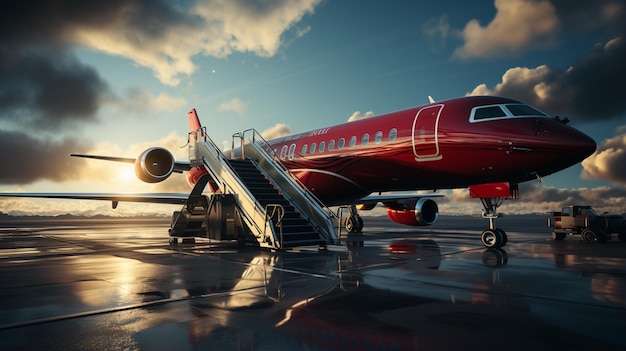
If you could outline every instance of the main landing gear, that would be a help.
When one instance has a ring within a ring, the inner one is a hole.
[[[347,208],[349,213],[345,220],[343,223],[346,229],[350,234],[357,233],[361,233],[363,228],[363,221],[362,217],[358,213],[358,211],[355,205],[352,205],[348,207],[342,207],[337,211],[342,212],[340,217],[344,217],[342,215],[343,214],[342,209]]]

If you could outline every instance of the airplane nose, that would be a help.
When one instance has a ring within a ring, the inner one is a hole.
[[[586,134],[576,129],[557,121],[550,121],[550,123],[541,123],[542,127],[546,126],[544,130],[541,126],[537,134],[543,134],[544,140],[546,141],[550,140],[550,143],[554,143],[555,147],[564,157],[571,158],[572,161],[579,162],[583,160],[596,151],[596,142]]]
[[[595,141],[590,137],[584,134],[583,135],[583,136],[579,141],[577,146],[574,147],[578,149],[578,150],[581,155],[585,155],[585,158],[589,156],[595,152],[597,148],[597,145]]]

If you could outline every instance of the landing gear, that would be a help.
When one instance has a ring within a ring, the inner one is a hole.
[[[505,246],[508,241],[508,237],[505,231],[497,227],[496,229],[495,220],[501,216],[497,212],[497,208],[503,203],[506,197],[500,197],[496,198],[481,198],[484,209],[482,216],[489,220],[489,228],[483,231],[481,237],[481,241],[484,246],[488,248],[499,248]]]
[[[345,226],[348,232],[351,233],[358,233],[362,232],[363,226],[363,221],[360,215],[356,214],[354,214],[349,217],[346,220]]]
[[[361,233],[363,228],[363,221],[361,217],[358,213],[358,211],[355,205],[351,205],[348,209],[349,209],[349,215],[346,219],[344,225],[348,233]]]

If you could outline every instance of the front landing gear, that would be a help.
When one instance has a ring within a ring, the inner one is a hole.
[[[483,214],[483,218],[489,219],[489,228],[483,231],[481,237],[481,241],[484,246],[488,248],[499,248],[505,246],[508,241],[507,235],[505,231],[497,227],[496,229],[495,220],[501,216],[497,212],[497,208],[503,203],[506,198],[502,197],[497,198],[481,198],[484,209]]]
[[[508,241],[507,235],[505,231],[496,227],[495,220],[500,217],[497,210],[506,199],[519,199],[519,190],[517,184],[511,184],[507,182],[495,183],[474,185],[469,187],[470,197],[480,199],[484,208],[482,216],[489,220],[489,228],[483,231],[481,237],[481,241],[484,246],[488,248],[492,248],[496,249],[505,246]]]

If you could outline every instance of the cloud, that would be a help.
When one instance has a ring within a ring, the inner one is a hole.
[[[567,115],[590,121],[620,117],[626,112],[626,81],[622,78],[626,76],[626,42],[621,38],[615,38],[603,45],[597,45],[591,52],[567,69],[558,69],[543,65],[533,68],[517,67],[507,70],[502,77],[502,81],[496,85],[493,89],[489,89],[486,84],[479,85],[467,95],[501,95],[517,99],[535,106],[547,113],[554,115]]]
[[[173,97],[162,91],[158,96],[153,96],[147,91],[140,89],[129,89],[122,98],[118,98],[114,101],[114,105],[126,111],[131,110],[135,111],[139,110],[144,111],[153,111],[176,110],[186,105],[187,101],[183,98],[179,97]]]
[[[545,46],[552,41],[554,33],[559,23],[554,6],[548,1],[538,0],[495,0],[496,16],[487,26],[483,27],[478,20],[474,19],[467,23],[461,34],[465,44],[455,50],[454,56],[462,59],[479,58],[485,58],[497,56],[506,56],[519,53],[531,46]]]
[[[73,126],[79,122],[93,122],[100,103],[107,96],[111,94],[108,84],[104,82],[95,70],[78,62],[74,56],[66,52],[45,48],[15,52],[11,49],[0,45],[0,96],[0,121],[10,124],[22,126],[35,127],[39,130],[58,130]]]
[[[459,33],[464,42],[462,46],[456,49],[453,56],[460,59],[468,59],[501,57],[515,55],[525,51],[548,47],[555,45],[565,36],[570,36],[576,39],[577,35],[595,30],[599,30],[615,37],[626,35],[626,28],[623,24],[623,19],[626,14],[626,6],[622,0],[599,0],[595,1],[577,0],[495,0],[496,15],[486,26],[482,26],[476,18],[469,21]],[[433,32],[437,27],[432,24],[425,28],[426,34],[432,36]]]
[[[155,216],[162,217],[171,216],[172,212],[180,209],[180,205],[165,205],[142,203],[133,203],[121,202],[116,209],[112,209],[111,203],[106,201],[68,200],[63,201],[51,200],[38,200],[22,199],[0,198],[0,213],[6,213],[15,216],[30,216],[34,215],[47,216],[54,216],[68,214],[83,216],[94,216],[101,215],[117,217]]]
[[[144,67],[151,69],[159,80],[165,84],[174,86],[179,84],[181,78],[198,70],[191,57],[199,54],[221,57],[225,57],[235,52],[251,52],[259,56],[271,57],[279,50],[287,32],[295,29],[295,36],[302,35],[303,31],[295,28],[305,15],[312,14],[321,0],[290,0],[262,2],[241,0],[200,0],[192,3],[180,4],[162,0],[111,0],[106,3],[90,4],[75,0],[63,1],[16,2],[0,16],[0,42],[14,49],[37,45],[64,47],[78,45],[106,53],[127,58]]]
[[[239,116],[243,116],[245,113],[247,106],[247,105],[238,98],[233,98],[232,100],[225,102],[221,103],[218,107],[218,110],[223,111],[232,111],[239,115]]]
[[[47,180],[59,182],[68,181],[77,179],[77,175],[85,164],[83,160],[73,161],[69,156],[70,152],[91,147],[86,142],[70,138],[58,141],[36,139],[29,134],[15,131],[0,130],[0,154],[0,184],[28,184],[40,180]]]
[[[112,0],[105,3],[88,3],[76,0],[27,1],[16,2],[0,13],[0,110],[0,123],[4,129],[38,126],[38,130],[57,131],[97,120],[97,113],[102,104],[108,103],[128,108],[134,105],[129,98],[136,98],[154,109],[173,108],[182,104],[184,100],[163,94],[153,98],[141,90],[131,91],[130,96],[115,97],[109,86],[94,69],[79,62],[72,50],[80,47],[130,59],[138,65],[150,69],[162,83],[174,86],[198,69],[192,58],[197,55],[227,56],[235,52],[247,52],[266,57],[275,55],[291,34],[297,38],[308,31],[297,27],[304,16],[312,14],[321,0],[288,0],[256,3],[244,0],[200,0],[183,4],[164,0]]]
[[[371,117],[375,116],[374,112],[370,111],[369,111],[364,114],[363,114],[359,111],[355,111],[348,119],[347,121],[350,122],[354,121]]]
[[[445,47],[446,40],[447,40],[452,32],[447,15],[443,15],[438,18],[433,18],[425,22],[422,28],[423,31],[429,39],[430,44],[432,49],[439,49]]]
[[[289,126],[287,124],[281,123],[277,123],[277,124],[261,132],[261,135],[264,139],[269,140],[277,138],[291,134],[291,130]]]
[[[622,0],[596,0],[592,2],[585,0],[550,0],[555,8],[563,29],[563,33],[574,34],[590,31],[598,28],[607,30],[615,35],[622,35],[626,32],[623,23],[623,19],[626,14],[626,6]]]
[[[582,162],[583,169],[581,177],[588,180],[605,180],[619,184],[626,185],[626,133],[622,133],[606,140],[600,144],[595,153],[590,156]]]
[[[607,212],[620,214],[626,212],[626,188],[618,187],[604,187],[571,189],[548,187],[537,181],[520,183],[520,200],[506,200],[498,211],[507,214],[538,214],[557,211],[564,206],[576,204],[593,206],[599,212]],[[466,215],[479,215],[483,207],[477,199],[471,199],[467,189],[455,189],[441,192],[447,196],[437,200],[441,214]]]

